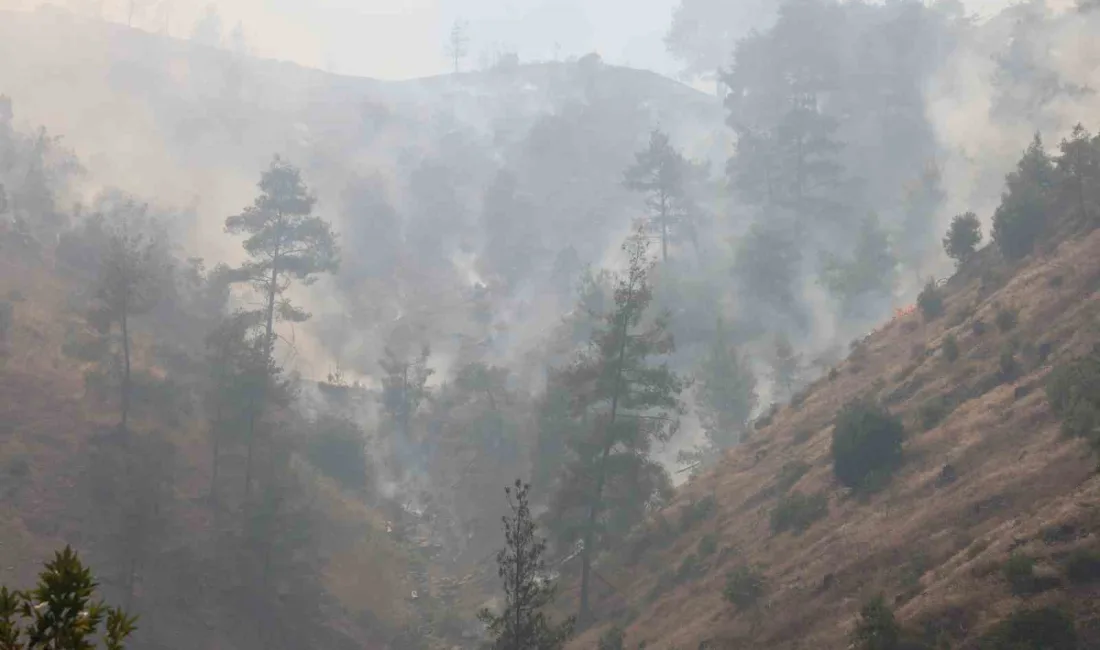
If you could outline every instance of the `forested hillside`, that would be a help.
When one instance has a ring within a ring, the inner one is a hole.
[[[606,64],[598,54],[531,63],[504,56],[484,69],[398,83],[340,76],[249,56],[241,36],[176,40],[49,7],[0,15],[0,584],[31,586],[41,562],[69,544],[88,562],[109,601],[140,617],[133,648],[408,648],[513,647],[518,629],[539,630],[539,647],[741,647],[994,647],[1030,626],[1055,631],[1057,649],[1094,645],[1096,373],[1100,143],[1097,128],[1100,11],[1025,3],[979,21],[954,3],[785,1],[754,31],[714,2],[683,0],[666,40],[690,76],[715,76],[720,98],[653,73]]]

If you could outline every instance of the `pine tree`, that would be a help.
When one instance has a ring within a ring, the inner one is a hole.
[[[646,505],[667,478],[661,470],[655,473],[647,455],[653,440],[667,440],[678,429],[678,417],[683,411],[679,398],[684,382],[664,364],[654,364],[651,358],[669,355],[675,348],[664,317],[646,318],[652,296],[648,275],[653,264],[648,255],[648,240],[640,230],[623,245],[629,259],[627,270],[618,276],[613,308],[593,334],[590,345],[563,374],[563,381],[571,389],[575,412],[580,413],[584,429],[570,440],[572,458],[555,499],[559,512],[571,507],[584,511],[583,518],[573,529],[582,539],[582,576],[579,621],[586,624],[589,613],[589,592],[592,559],[599,545],[601,528],[608,532],[614,527],[614,519],[644,513]],[[633,499],[631,505],[619,504],[608,522],[604,520],[605,487],[621,480],[634,481],[633,489],[619,485],[616,491]]]
[[[982,237],[980,220],[972,211],[953,217],[947,233],[943,240],[943,246],[947,255],[961,265],[973,255],[976,245],[981,242]]]
[[[319,274],[335,272],[338,267],[338,248],[330,224],[312,213],[316,200],[302,180],[298,169],[276,156],[258,184],[261,193],[241,214],[228,217],[225,223],[226,233],[248,235],[242,246],[251,259],[238,270],[239,278],[250,283],[265,299],[263,348],[266,357],[271,360],[274,344],[274,325],[277,319],[298,322],[308,319],[309,315],[293,306],[284,295],[295,279],[306,285],[314,283]],[[257,398],[249,403],[248,460],[246,465],[245,492],[250,490],[253,450],[256,422],[264,407],[265,397],[262,389]]]
[[[696,374],[695,391],[701,419],[712,450],[719,451],[730,448],[737,443],[743,434],[749,417],[756,403],[755,378],[745,359],[731,343],[723,323],[719,320],[710,349]]]
[[[1093,209],[1091,205],[1094,201],[1094,195],[1100,182],[1100,136],[1093,138],[1081,124],[1076,124],[1069,139],[1063,139],[1059,146],[1060,154],[1054,161],[1064,188],[1062,193],[1064,197],[1074,204],[1082,224],[1089,223]]]
[[[494,650],[557,650],[563,647],[572,633],[573,618],[556,625],[542,611],[553,602],[556,590],[548,575],[548,571],[543,557],[547,543],[537,536],[529,505],[529,485],[523,484],[517,479],[513,488],[505,488],[511,514],[502,518],[505,532],[506,547],[497,553],[498,574],[502,581],[505,594],[504,609],[499,615],[486,609],[479,612],[478,618],[487,625],[489,633],[492,637],[491,646]]]
[[[1006,190],[1002,195],[1002,199],[993,216],[992,238],[1007,259],[1016,260],[1028,255],[1046,228],[1048,211],[1051,205],[1051,194],[1055,181],[1055,170],[1040,137],[1037,133],[1017,165],[1016,170],[1006,176]]]
[[[860,317],[871,315],[876,302],[890,296],[894,286],[897,264],[888,236],[875,215],[870,215],[863,220],[856,236],[855,246],[850,259],[842,261],[830,256],[825,259],[824,280],[826,286],[841,302],[845,314]]]
[[[67,545],[64,550],[55,552],[54,558],[46,563],[35,589],[27,592],[12,591],[7,587],[0,587],[0,650],[93,650],[98,647],[94,638],[101,636],[105,650],[122,650],[126,639],[136,630],[136,619],[120,608],[112,607],[93,599],[98,584],[73,550]]]
[[[418,356],[411,358],[401,356],[388,346],[385,350],[385,357],[378,362],[385,374],[382,379],[382,406],[392,421],[396,423],[402,436],[408,441],[411,434],[411,421],[421,404],[428,397],[427,381],[434,372],[427,364],[431,354],[430,347],[425,343]]]
[[[119,328],[122,359],[120,390],[120,428],[127,428],[132,396],[131,371],[132,360],[131,339],[132,318],[149,311],[157,303],[159,284],[158,248],[156,243],[139,234],[128,232],[129,216],[143,216],[145,208],[128,199],[122,209],[125,213],[120,224],[111,231],[101,261],[96,295],[97,304],[89,315],[89,319],[101,333],[108,334],[116,324]]]
[[[662,260],[667,262],[669,241],[685,236],[698,248],[696,225],[699,209],[689,194],[689,184],[702,172],[672,146],[668,135],[660,130],[653,130],[647,148],[636,153],[634,162],[625,172],[624,183],[629,189],[645,194],[645,200],[649,213],[649,228],[656,232],[661,243]]]

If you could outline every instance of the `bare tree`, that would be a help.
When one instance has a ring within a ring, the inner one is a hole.
[[[468,54],[469,39],[468,34],[468,23],[461,19],[456,19],[452,26],[449,37],[447,47],[447,52],[453,61],[454,73],[460,72],[460,64],[465,59]]]

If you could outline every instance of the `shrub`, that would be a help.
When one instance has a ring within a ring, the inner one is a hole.
[[[622,627],[617,624],[615,624],[598,639],[598,650],[624,650],[625,633]]]
[[[904,429],[900,419],[892,415],[884,407],[869,399],[857,399],[845,405],[838,414],[833,434],[832,451],[835,475],[842,485],[857,488],[869,486],[878,477],[890,475],[901,463]]]
[[[980,647],[984,650],[1076,650],[1078,646],[1076,633],[1073,619],[1066,613],[1056,608],[1047,607],[1038,609],[1025,609],[1016,611],[1008,618],[998,623],[982,637]]]
[[[777,490],[781,493],[785,493],[799,481],[810,469],[810,465],[798,460],[785,463],[780,469],[776,479],[776,484]]]
[[[704,558],[708,557],[717,551],[718,537],[716,533],[706,533],[700,540],[697,546],[697,557]]]
[[[1018,322],[1018,310],[1010,308],[1002,307],[999,308],[995,318],[996,325],[1001,332],[1008,332],[1015,328]]]
[[[724,599],[740,610],[744,610],[754,606],[764,593],[765,585],[763,576],[756,570],[746,565],[742,565],[727,574],[725,587],[723,593]]]
[[[1100,446],[1100,382],[1100,349],[1094,349],[1090,354],[1055,367],[1048,377],[1046,389],[1048,400],[1055,414],[1061,418],[1063,431],[1068,435],[1085,438],[1095,446]]]
[[[950,406],[947,399],[943,396],[938,396],[929,399],[921,405],[918,411],[918,416],[922,429],[926,431],[933,429],[940,424],[950,411]]]
[[[915,343],[911,346],[910,353],[910,358],[914,360],[918,360],[922,358],[927,355],[927,346],[923,343]]]
[[[972,256],[977,245],[982,238],[980,221],[975,213],[967,212],[954,217],[943,240],[943,246],[946,253],[950,258],[961,264]]]
[[[685,557],[682,561],[676,573],[676,582],[680,583],[692,580],[701,576],[704,571],[698,556],[693,553]]]
[[[1001,381],[1006,382],[1014,380],[1020,372],[1020,366],[1011,347],[1006,346],[1002,348],[999,357],[999,374]]]
[[[325,416],[318,420],[312,433],[307,440],[305,448],[306,456],[312,465],[326,475],[348,488],[363,488],[367,482],[367,470],[363,436],[357,426],[349,420],[329,416]]]
[[[5,301],[0,301],[0,344],[6,342],[14,320],[14,308],[11,302]]]
[[[972,323],[972,327],[971,327],[973,335],[979,337],[985,334],[986,330],[986,325],[981,319],[977,319]]]
[[[778,534],[790,530],[796,535],[803,533],[817,521],[828,515],[828,503],[827,496],[821,492],[809,495],[796,492],[781,498],[772,513],[770,522],[773,533]]]
[[[1005,578],[1008,583],[1013,594],[1018,595],[1025,595],[1031,593],[1035,590],[1035,576],[1034,572],[1035,560],[1025,555],[1018,553],[1013,553],[1005,564],[1003,570]]]
[[[698,500],[690,502],[681,512],[680,524],[682,530],[686,530],[698,523],[704,521],[712,516],[716,512],[717,506],[715,498],[709,495]]]
[[[918,296],[917,300],[917,304],[923,315],[926,321],[931,321],[941,316],[944,312],[944,301],[942,293],[938,288],[934,280],[930,279]]]
[[[1100,552],[1093,550],[1079,549],[1071,554],[1066,566],[1066,576],[1071,583],[1077,585],[1091,584],[1100,580]]]
[[[959,356],[959,350],[957,338],[954,334],[949,334],[944,338],[941,349],[944,357],[950,363],[955,362]]]
[[[886,603],[883,595],[878,595],[861,607],[859,619],[851,635],[851,645],[857,650],[896,650],[900,646],[901,629],[891,609]]]

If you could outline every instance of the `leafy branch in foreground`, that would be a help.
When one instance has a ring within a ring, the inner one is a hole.
[[[35,589],[29,592],[13,591],[0,586],[0,650],[93,650],[98,647],[95,640],[96,635],[102,635],[102,646],[108,650],[123,650],[125,639],[134,632],[136,619],[119,608],[106,606],[102,601],[93,601],[93,595],[98,584],[73,550],[67,546],[64,550],[56,552],[53,560],[46,563]]]

